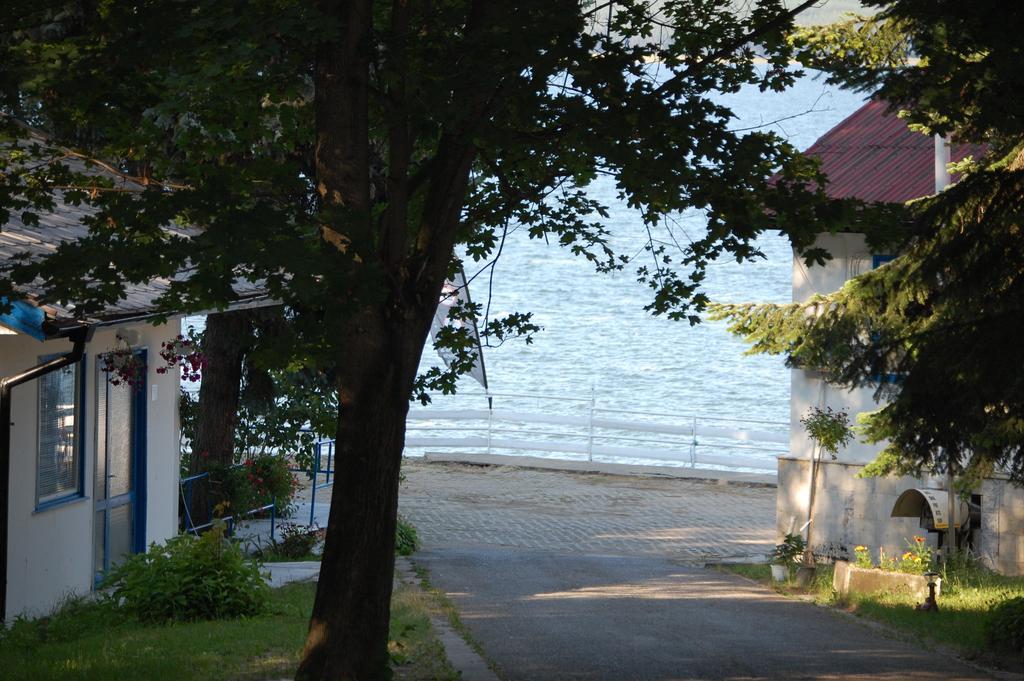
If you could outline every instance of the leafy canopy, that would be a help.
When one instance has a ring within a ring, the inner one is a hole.
[[[752,241],[781,214],[826,219],[815,213],[821,194],[801,183],[770,185],[766,178],[777,169],[788,180],[817,180],[815,168],[772,132],[730,130],[731,111],[710,97],[749,84],[780,91],[798,74],[787,68],[793,49],[783,40],[792,15],[778,0],[751,3],[668,1],[655,8],[644,2],[584,3],[407,3],[397,20],[392,5],[375,3],[369,110],[372,208],[326,203],[316,172],[316,67],[320,48],[342,38],[314,4],[292,0],[202,0],[44,4],[16,0],[0,20],[0,217],[32,224],[62,202],[89,207],[88,236],[39,261],[15,260],[0,267],[0,296],[35,281],[42,300],[73,300],[84,317],[121,298],[126,284],[162,277],[174,280],[157,302],[164,312],[218,308],[231,302],[235,280],[259,282],[290,309],[293,338],[280,344],[314,365],[337,353],[348,311],[401,292],[434,247],[430,225],[445,189],[434,186],[454,142],[473,145],[472,179],[464,195],[452,196],[462,217],[456,241],[474,261],[492,258],[509,223],[524,225],[531,237],[554,240],[603,269],[621,269],[629,259],[612,252],[607,241],[606,207],[586,194],[586,185],[601,173],[616,176],[618,198],[636,209],[655,232],[668,229],[663,214],[695,207],[708,215],[707,233],[672,255],[653,236],[636,275],[651,287],[650,311],[695,322],[707,299],[700,288],[707,263],[724,254],[742,260],[760,256]],[[495,325],[494,335],[532,332],[528,316],[521,313]],[[809,222],[793,219],[789,231],[797,246],[810,246]]]

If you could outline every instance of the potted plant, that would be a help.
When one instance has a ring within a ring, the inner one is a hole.
[[[768,557],[771,567],[773,581],[782,582],[787,580],[792,567],[796,565],[805,549],[805,543],[801,535],[788,532],[781,543],[777,544]]]

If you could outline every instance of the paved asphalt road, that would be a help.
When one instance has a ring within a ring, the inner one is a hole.
[[[429,569],[433,583],[449,594],[472,633],[507,681],[585,680],[589,681],[806,679],[823,680],[972,680],[990,677],[952,660],[888,638],[862,624],[822,608],[776,595],[742,579],[652,556],[583,555],[579,553],[480,545],[458,547],[451,544],[419,552],[413,560]]]

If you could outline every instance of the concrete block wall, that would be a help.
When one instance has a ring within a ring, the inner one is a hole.
[[[982,484],[982,527],[981,552],[984,559],[991,567],[1004,574],[1024,575],[1024,488],[1018,487],[1003,479],[985,479]]]
[[[816,495],[812,542],[815,549],[833,555],[844,553],[851,559],[855,545],[866,545],[877,562],[878,549],[883,547],[887,555],[902,554],[907,548],[907,541],[916,535],[925,536],[933,547],[937,544],[937,535],[924,532],[917,519],[889,517],[900,493],[910,488],[930,486],[931,482],[909,477],[869,478],[863,479],[856,477],[863,465],[827,460],[820,463]],[[780,457],[778,462],[779,492],[777,499],[777,521],[779,536],[785,535],[791,526],[797,531],[806,523],[811,463],[806,459]]]
[[[910,488],[945,488],[945,480],[909,477],[857,478],[863,465],[828,460],[822,461],[819,469],[812,542],[816,549],[832,553],[844,548],[852,559],[852,548],[859,544],[869,547],[875,560],[880,546],[890,555],[901,553],[907,549],[906,541],[916,535],[925,536],[932,547],[937,545],[937,534],[926,532],[915,518],[890,518],[893,506],[901,493]],[[1015,486],[1004,479],[987,479],[981,484],[982,506],[981,532],[975,534],[976,549],[985,563],[999,572],[1009,575],[1024,575],[1024,488]],[[778,461],[777,529],[779,538],[791,529],[798,530],[806,523],[810,472],[810,461],[802,458],[780,457]]]

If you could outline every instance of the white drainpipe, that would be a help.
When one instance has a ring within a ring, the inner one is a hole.
[[[938,194],[950,184],[950,175],[948,169],[948,165],[951,160],[950,146],[948,138],[938,134],[934,134],[935,150],[935,193]]]
[[[944,190],[950,183],[950,175],[947,167],[951,160],[949,138],[935,133],[934,137],[935,147],[935,193],[937,194]],[[946,553],[947,559],[956,549],[955,541],[956,499],[951,462],[948,462],[946,479],[947,491],[947,516]]]

